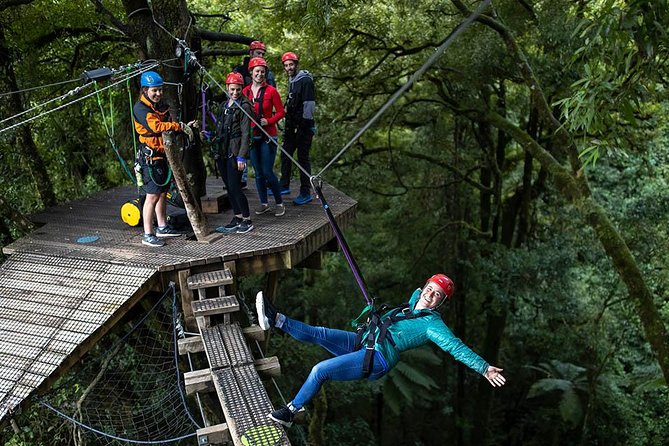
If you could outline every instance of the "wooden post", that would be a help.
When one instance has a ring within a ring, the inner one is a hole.
[[[185,324],[188,330],[193,331],[197,331],[197,323],[193,314],[192,308],[193,296],[192,290],[189,289],[187,282],[188,278],[191,274],[190,269],[178,271],[178,279],[181,298],[181,303]]]
[[[187,174],[181,162],[174,131],[163,132],[163,139],[165,146],[165,152],[170,166],[179,192],[183,200],[187,214],[195,235],[198,241],[205,241],[208,233],[206,218],[199,205],[188,180]]]

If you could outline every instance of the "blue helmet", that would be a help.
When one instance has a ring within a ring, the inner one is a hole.
[[[157,72],[153,71],[148,71],[141,74],[141,87],[158,87],[163,86],[164,82],[161,76]]]

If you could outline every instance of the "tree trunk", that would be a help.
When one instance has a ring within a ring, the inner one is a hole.
[[[171,60],[175,58],[175,52],[179,44],[176,39],[180,39],[194,51],[200,48],[200,39],[191,39],[195,34],[195,25],[184,0],[153,0],[150,8],[146,0],[122,0],[128,17],[128,32],[131,38],[140,47],[140,56],[144,59]],[[169,83],[165,89],[165,100],[170,106],[172,120],[187,122],[197,117],[197,96],[192,74],[195,70],[191,67],[184,73],[184,59],[179,59],[157,69]],[[174,161],[184,166],[198,204],[200,197],[206,195],[206,170],[199,138]]]
[[[653,296],[632,253],[617,229],[604,210],[593,198],[583,170],[578,170],[574,175],[560,164],[548,151],[521,129],[501,116],[493,112],[488,112],[487,117],[492,124],[507,131],[523,148],[534,156],[548,172],[558,190],[572,203],[582,216],[587,224],[591,226],[607,254],[611,259],[618,274],[626,285],[630,296],[634,303],[646,336],[662,370],[665,382],[669,384],[669,336],[654,302]]]
[[[638,265],[625,241],[604,210],[594,199],[575,145],[571,136],[566,129],[553,114],[540,83],[536,77],[525,55],[517,44],[510,30],[500,22],[489,16],[482,15],[477,20],[494,30],[499,34],[506,46],[510,56],[515,62],[531,94],[542,123],[547,124],[547,131],[554,136],[553,144],[563,150],[569,161],[571,170],[564,167],[550,152],[527,133],[501,115],[493,111],[484,112],[484,118],[501,130],[505,131],[546,169],[558,190],[572,203],[591,227],[610,258],[619,276],[626,286],[640,318],[645,334],[662,370],[665,381],[669,385],[669,335],[656,306],[651,292]],[[465,14],[471,13],[460,0],[452,0],[453,4]]]
[[[324,431],[324,427],[326,423],[327,409],[327,398],[325,388],[322,388],[320,392],[313,398],[313,409],[311,413],[311,417],[308,429],[308,443],[312,446],[324,446],[327,444]]]
[[[25,216],[15,209],[0,196],[0,218],[4,217],[5,218],[11,221],[16,225],[24,232],[29,232],[34,229],[34,224],[28,220]]]
[[[188,177],[179,156],[180,151],[175,141],[175,135],[173,131],[163,133],[163,139],[165,146],[165,152],[169,163],[172,169],[174,179],[185,206],[186,212],[195,234],[198,241],[204,241],[208,233],[206,218],[199,205],[188,180]]]
[[[25,124],[16,129],[19,138],[20,146],[18,150],[27,163],[35,183],[42,202],[45,207],[56,205],[56,198],[53,190],[53,186],[47,171],[45,163],[39,152],[33,137],[29,125]],[[5,39],[3,28],[0,25],[0,69],[4,72],[7,86],[9,91],[18,91],[19,89],[12,63],[11,55]],[[20,94],[11,94],[9,98],[11,109],[15,114],[25,111],[22,98]]]

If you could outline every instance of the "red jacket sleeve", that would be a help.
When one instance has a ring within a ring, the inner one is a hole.
[[[279,94],[276,89],[272,88],[271,92],[272,94],[271,98],[271,102],[273,106],[276,111],[275,114],[268,118],[267,117],[268,124],[275,124],[281,119],[285,116],[285,111]]]

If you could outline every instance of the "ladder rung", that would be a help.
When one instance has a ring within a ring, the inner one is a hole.
[[[211,298],[193,301],[192,304],[193,315],[196,317],[203,316],[208,316],[216,314],[228,313],[238,311],[240,307],[238,302],[234,294],[229,296],[222,296],[215,298]]]
[[[196,274],[189,277],[187,281],[188,286],[191,290],[210,287],[213,287],[221,285],[228,285],[233,283],[233,278],[230,269],[223,269],[225,270],[220,270]]]

